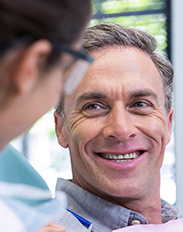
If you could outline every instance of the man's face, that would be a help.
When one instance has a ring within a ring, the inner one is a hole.
[[[73,174],[73,181],[85,189],[95,194],[104,198],[112,197],[117,198],[139,198],[151,195],[158,184],[157,178],[163,159],[165,147],[169,141],[171,132],[173,109],[167,114],[165,107],[165,99],[162,80],[156,67],[149,56],[141,50],[134,48],[115,47],[115,48],[108,47],[91,53],[95,60],[90,67],[86,75],[78,87],[72,95],[66,97],[64,103],[64,125],[60,130],[57,122],[57,134],[59,142],[62,146],[69,147],[71,158]]]

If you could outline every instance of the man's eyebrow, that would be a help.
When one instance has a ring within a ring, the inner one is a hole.
[[[131,98],[146,97],[146,96],[149,97],[147,96],[154,98],[157,102],[158,98],[158,95],[154,92],[152,90],[146,89],[148,90],[144,89],[146,90],[133,91],[135,92],[130,93],[129,97]]]
[[[84,93],[81,95],[76,99],[76,103],[77,105],[81,103],[83,101],[94,99],[106,99],[107,97],[107,95],[101,92],[96,92],[96,91],[94,92],[90,92]],[[132,98],[146,97],[147,96],[151,97],[158,102],[158,95],[154,92],[153,91],[148,89],[143,89],[145,90],[137,90],[133,92],[132,91],[129,95],[129,98],[134,99]]]
[[[76,104],[79,104],[83,101],[93,99],[104,99],[108,97],[103,93],[99,92],[87,92],[89,93],[84,93],[77,98],[76,100]]]

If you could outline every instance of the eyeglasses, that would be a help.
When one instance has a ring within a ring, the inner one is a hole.
[[[76,59],[74,66],[71,71],[70,71],[64,84],[64,91],[66,95],[67,95],[71,94],[78,85],[85,74],[89,66],[93,61],[93,58],[83,51],[77,51],[73,49],[68,45],[67,44],[53,41],[51,42],[53,47],[53,48],[60,52],[64,52],[69,54],[75,57]],[[23,36],[11,42],[9,42],[0,47],[0,56],[2,56],[5,52],[13,47],[18,45],[22,43],[29,43],[34,41],[36,39],[34,39],[30,36]]]
[[[74,56],[76,59],[74,66],[69,73],[66,80],[64,84],[64,91],[66,95],[67,95],[71,94],[78,85],[85,74],[89,66],[93,61],[93,58],[83,51],[76,51],[71,48],[71,47],[64,43],[52,42],[54,48],[61,52],[65,52],[70,54]]]

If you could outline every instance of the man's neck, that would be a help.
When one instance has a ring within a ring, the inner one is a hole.
[[[138,213],[144,216],[150,224],[161,224],[162,222],[161,213],[161,209],[160,188],[160,174],[158,174],[157,179],[154,184],[154,187],[151,188],[149,192],[140,196],[138,196],[132,199],[133,198],[123,197],[116,197],[104,194],[99,192],[91,186],[83,185],[79,183],[74,179],[73,180],[74,183],[96,195],[100,197],[117,205],[119,205],[123,207]],[[82,187],[85,186],[86,188]]]
[[[150,195],[146,200],[145,198],[141,199],[136,199],[118,198],[114,198],[101,196],[101,198],[102,198],[113,203],[121,206],[128,209],[138,213],[144,216],[150,224],[160,224],[162,223],[161,212],[161,200],[159,195],[157,195],[157,196],[151,199]]]
[[[133,201],[131,198],[129,202],[127,199],[126,203],[123,198],[123,204],[122,206],[131,210],[139,213],[145,217],[150,224],[160,224],[162,223],[161,212],[161,201],[160,197],[157,196],[151,200],[150,197],[146,199],[134,199]]]
[[[154,188],[153,188],[146,194],[139,197],[133,199],[125,198],[117,199],[117,203],[113,202],[114,203],[122,206],[126,208],[136,212],[139,213],[145,217],[150,224],[160,224],[162,223],[161,212],[161,207],[160,188],[160,173],[159,173],[156,180],[154,184]]]

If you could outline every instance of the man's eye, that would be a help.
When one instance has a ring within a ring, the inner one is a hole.
[[[142,115],[146,115],[152,113],[153,109],[153,107],[151,103],[150,102],[142,101],[138,101],[131,103],[129,107],[128,107],[130,112],[136,114]]]
[[[96,104],[90,104],[84,107],[86,108],[83,109],[88,110],[94,110],[102,108],[98,105]]]
[[[147,103],[143,102],[136,102],[134,105],[134,107],[147,107],[148,106]]]
[[[94,103],[89,103],[91,104],[86,104],[82,109],[83,114],[84,114],[89,117],[95,117],[102,116],[108,113],[109,109],[108,107],[102,104],[96,103],[98,104]]]

